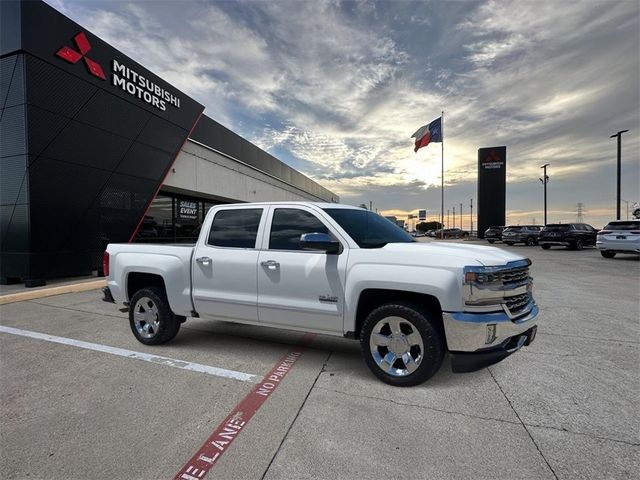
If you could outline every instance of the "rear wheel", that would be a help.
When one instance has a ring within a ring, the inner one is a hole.
[[[534,237],[528,237],[525,242],[527,246],[534,246],[536,243],[536,241]]]
[[[137,340],[146,345],[156,345],[168,342],[176,336],[180,327],[182,317],[174,315],[170,308],[166,295],[163,289],[158,287],[148,287],[138,291],[131,297],[131,307],[129,310],[129,316],[130,326],[133,333]]]
[[[434,375],[440,368],[443,360],[445,349],[443,335],[437,325],[434,314],[410,303],[396,302],[380,306],[368,315],[363,325],[360,340],[366,363],[374,375],[384,382],[394,386],[414,386],[422,383]]]
[[[507,245],[512,246],[514,245],[514,242],[505,242]]]
[[[551,245],[547,244],[543,244],[541,245],[542,249],[546,250],[550,249]]]
[[[487,241],[491,244],[494,244],[495,242],[495,240],[491,239],[490,239]]]
[[[581,239],[577,239],[573,242],[572,247],[572,249],[577,250],[582,250],[583,248],[583,243]]]
[[[600,251],[601,255],[605,258],[614,258],[616,254],[616,252],[606,250],[602,250]]]

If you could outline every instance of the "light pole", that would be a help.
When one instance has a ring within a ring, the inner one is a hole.
[[[459,204],[460,206],[459,214],[460,218],[460,228],[463,229],[463,214],[462,203]]]
[[[471,197],[470,202],[470,235],[472,234],[471,232],[473,232],[473,200]]]
[[[610,136],[611,139],[617,137],[617,186],[616,209],[616,219],[620,220],[621,189],[621,138],[622,134],[627,132],[630,130],[623,130],[618,132],[615,134]]]
[[[539,179],[542,183],[544,187],[544,224],[546,227],[547,223],[547,184],[549,181],[549,177],[547,174],[547,167],[551,164],[547,163],[540,167],[544,171],[543,176],[544,177]]]
[[[453,228],[455,228],[456,224],[456,208],[454,205],[453,210]]]
[[[450,228],[450,224],[449,219],[450,221],[450,209],[447,209],[447,228]]]

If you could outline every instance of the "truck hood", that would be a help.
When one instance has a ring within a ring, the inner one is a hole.
[[[509,262],[517,260],[521,260],[526,258],[496,247],[476,245],[465,243],[433,242],[416,242],[414,243],[391,243],[386,245],[383,250],[398,256],[405,254],[415,263],[429,259],[430,256],[432,260],[445,258],[446,257],[450,259],[450,263],[454,263],[460,266],[476,265],[489,266],[500,266],[505,265]]]

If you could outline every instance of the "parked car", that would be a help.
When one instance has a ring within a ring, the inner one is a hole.
[[[436,238],[465,238],[469,236],[469,232],[463,230],[459,228],[444,228],[444,236],[442,237],[442,230],[440,229],[435,231],[434,236]]]
[[[396,386],[418,385],[436,373],[442,365],[445,352],[449,351],[453,372],[474,371],[498,362],[535,340],[538,310],[532,294],[531,261],[523,256],[489,247],[454,245],[441,242],[418,243],[394,224],[373,212],[345,205],[298,202],[216,205],[208,211],[196,246],[177,245],[109,244],[102,260],[107,281],[103,300],[127,306],[132,333],[143,345],[160,345],[175,337],[187,316],[346,337],[359,341],[366,364],[380,380]]]
[[[640,254],[640,220],[632,220],[622,221],[610,221],[597,235],[596,246],[600,251],[601,255],[606,258],[613,258],[618,253]]]
[[[502,242],[510,246],[518,243],[523,243],[528,246],[532,246],[537,245],[539,236],[543,227],[535,225],[521,225],[517,226],[507,226],[502,233]]]
[[[502,241],[502,233],[505,228],[504,226],[490,226],[484,233],[485,239],[492,244],[498,241]]]
[[[548,249],[552,246],[564,246],[571,249],[580,250],[585,246],[595,246],[597,234],[597,230],[590,225],[583,223],[569,223],[567,224],[549,224],[543,228],[538,238],[538,242],[543,249]]]

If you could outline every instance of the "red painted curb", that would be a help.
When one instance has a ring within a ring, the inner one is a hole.
[[[242,431],[251,419],[276,389],[284,378],[291,370],[303,353],[303,345],[307,345],[315,338],[315,334],[306,333],[299,342],[300,346],[289,351],[265,376],[262,380],[232,411],[226,418],[213,432],[201,447],[179,471],[175,476],[173,480],[201,480],[228,449],[235,439]]]

